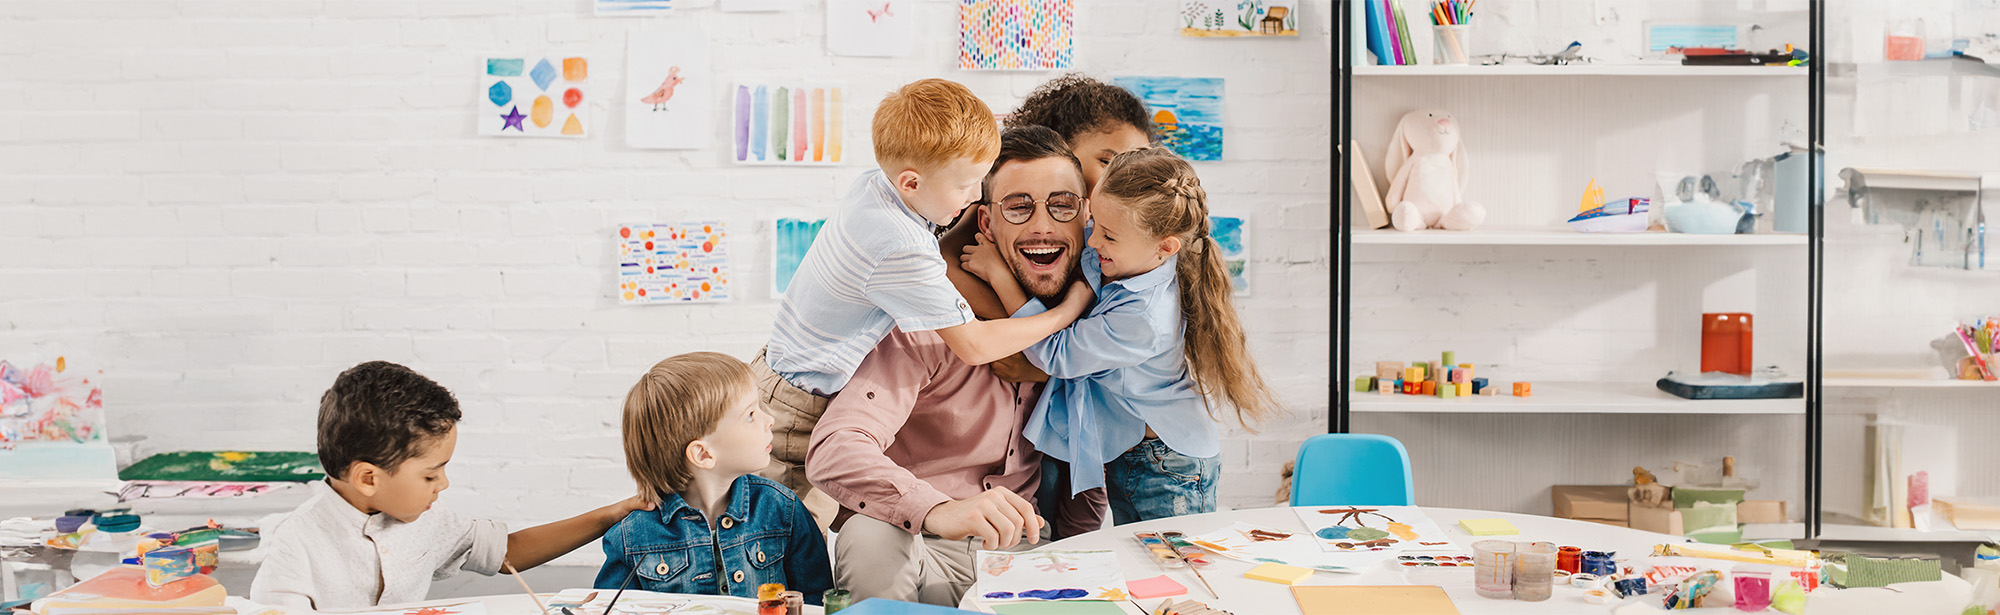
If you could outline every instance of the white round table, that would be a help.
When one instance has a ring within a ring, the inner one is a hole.
[[[1036,549],[1115,550],[1128,581],[1165,574],[1188,589],[1187,594],[1173,599],[1198,601],[1241,615],[1297,615],[1301,613],[1287,586],[1243,578],[1253,564],[1219,556],[1210,556],[1214,563],[1202,569],[1202,575],[1221,597],[1211,595],[1188,570],[1163,571],[1133,537],[1134,532],[1180,531],[1193,537],[1241,522],[1282,530],[1303,532],[1304,526],[1290,507],[1278,507],[1213,513],[1127,524],[1040,545]],[[1472,543],[1488,538],[1521,542],[1544,541],[1591,550],[1615,551],[1620,559],[1646,557],[1657,544],[1690,542],[1687,538],[1579,521],[1527,515],[1447,508],[1420,507],[1469,556]],[[1532,602],[1487,599],[1475,594],[1470,570],[1425,569],[1422,575],[1407,576],[1399,566],[1374,566],[1359,574],[1315,573],[1300,585],[1436,585],[1445,589],[1461,614],[1520,614],[1607,613],[1611,607],[1585,603],[1582,589],[1558,587],[1550,601]],[[1461,519],[1505,519],[1521,532],[1514,536],[1471,537],[1457,524]],[[976,587],[961,602],[962,608],[992,612],[978,601]],[[1139,600],[1148,615],[1163,599]],[[1130,613],[1142,613],[1128,601],[1123,607]]]

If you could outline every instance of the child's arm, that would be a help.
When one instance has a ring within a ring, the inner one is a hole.
[[[1022,351],[1064,329],[1083,314],[1093,294],[1088,285],[1075,281],[1061,303],[1054,308],[1034,315],[987,321],[977,321],[936,330],[939,335],[960,359],[970,365],[983,365]]]
[[[787,588],[804,594],[807,604],[821,605],[823,592],[834,587],[829,555],[825,539],[811,514],[802,503],[792,502],[787,513],[790,517],[791,532],[788,541],[785,562]]]
[[[1005,309],[993,288],[978,275],[962,267],[957,259],[950,258],[973,244],[979,234],[975,211],[969,209],[960,223],[949,230],[939,238],[942,254],[947,265],[946,274],[976,316],[982,319],[992,320],[1008,317],[1013,310]]]
[[[1124,300],[1103,310],[1095,316],[1078,320],[1071,326],[1058,331],[1028,349],[1026,354],[1031,363],[1055,378],[1078,378],[1113,369],[1138,365],[1168,350],[1174,339],[1159,320],[1173,320],[1170,326],[1178,326],[1177,314],[1148,315],[1149,306],[1136,300]],[[1022,314],[1036,314],[1041,308],[1037,302],[1022,310]]]
[[[260,566],[253,580],[249,595],[252,600],[260,604],[278,607],[297,612],[313,611],[315,607],[312,596],[315,591],[311,566],[302,546],[285,539],[281,534],[271,531],[265,542],[270,551]]]
[[[654,506],[635,497],[568,519],[516,531],[508,535],[505,561],[518,570],[533,568],[570,552],[602,536],[606,531],[634,510],[651,510]]]

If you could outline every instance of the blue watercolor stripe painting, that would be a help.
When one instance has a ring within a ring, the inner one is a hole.
[[[1223,159],[1223,78],[1143,77],[1116,77],[1113,82],[1139,96],[1151,112],[1158,140],[1183,158],[1199,161],[1215,161]]]
[[[1248,296],[1250,291],[1247,267],[1249,258],[1244,218],[1227,216],[1210,216],[1211,236],[1221,249],[1221,256],[1230,276],[1234,296]]]
[[[772,297],[781,297],[796,273],[826,219],[779,218],[775,223],[774,236],[773,278]]]
[[[631,15],[672,11],[674,0],[594,0],[596,15]]]

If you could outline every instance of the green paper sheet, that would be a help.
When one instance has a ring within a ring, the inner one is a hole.
[[[1047,601],[1043,602],[1025,602],[994,605],[990,605],[994,612],[1000,615],[1125,615],[1126,611],[1117,604],[1109,601]]]
[[[185,451],[153,455],[119,471],[119,478],[124,480],[251,482],[312,482],[326,477],[314,452]]]

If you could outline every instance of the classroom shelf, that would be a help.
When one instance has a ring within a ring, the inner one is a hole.
[[[1525,398],[1506,396],[1474,396],[1466,398],[1444,398],[1410,395],[1382,395],[1375,393],[1350,393],[1351,412],[1414,413],[1515,413],[1572,414],[1805,414],[1805,402],[1801,399],[1751,400],[1686,400],[1658,390],[1653,382],[1532,382],[1532,395]],[[1494,383],[1504,392],[1511,390],[1511,381]]]
[[[1896,528],[1841,524],[1825,524],[1818,539],[1824,541],[1867,542],[2000,542],[2000,532],[1986,531],[1967,531],[1948,529],[1925,532],[1909,528]]]
[[[2000,382],[1936,379],[1910,378],[1834,377],[1828,376],[1823,381],[1823,386],[1830,388],[1910,388],[1989,389],[2000,390]]]
[[[1414,65],[1400,66],[1364,65],[1353,68],[1353,76],[1360,77],[1570,77],[1577,76],[1618,77],[1807,77],[1807,67],[1739,66],[1687,66],[1676,64],[1614,64],[1586,63],[1557,66],[1529,65]]]
[[[1441,245],[1552,246],[1805,246],[1807,236],[1798,234],[1711,235],[1664,232],[1624,233],[1583,233],[1564,227],[1485,227],[1467,232],[1436,230],[1405,232],[1389,229],[1357,229],[1353,231],[1353,245]]]

